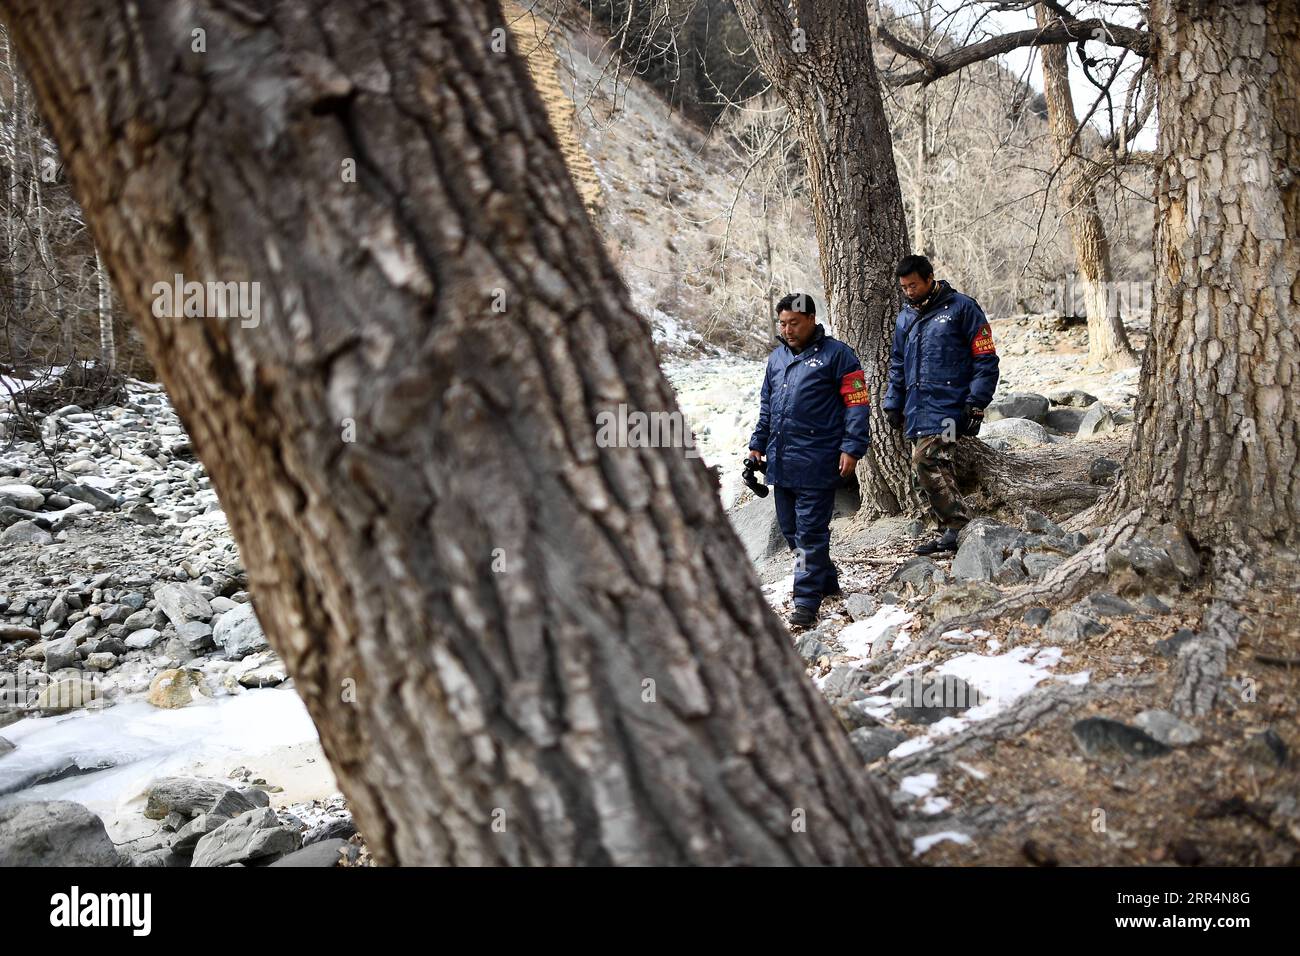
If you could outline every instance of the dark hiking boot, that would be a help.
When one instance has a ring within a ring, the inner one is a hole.
[[[958,548],[958,533],[956,529],[949,528],[945,530],[939,538],[931,542],[916,547],[913,552],[918,555],[931,555],[943,552],[955,552]]]
[[[812,626],[816,621],[816,614],[812,609],[797,605],[788,620],[791,627],[806,628]]]

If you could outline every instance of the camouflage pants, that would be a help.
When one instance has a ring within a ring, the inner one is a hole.
[[[915,441],[911,458],[912,467],[917,482],[926,497],[942,528],[960,529],[971,520],[968,509],[958,490],[955,474],[954,453],[957,442],[945,439],[943,434],[918,437]]]

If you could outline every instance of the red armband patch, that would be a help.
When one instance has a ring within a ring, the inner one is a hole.
[[[990,325],[986,323],[981,328],[973,340],[971,346],[972,355],[977,356],[996,354],[996,350],[991,331]]]
[[[865,374],[861,369],[847,374],[842,377],[840,391],[843,402],[846,407],[866,405],[870,402],[865,381]]]

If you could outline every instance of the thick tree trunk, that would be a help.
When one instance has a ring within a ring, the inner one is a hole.
[[[901,435],[888,427],[880,410],[887,382],[890,344],[900,300],[893,268],[908,249],[908,233],[903,201],[872,51],[866,0],[797,0],[788,11],[782,0],[737,0],[736,10],[754,46],[761,67],[792,113],[806,159],[824,283],[836,334],[856,350],[866,372],[872,397],[872,450],[858,468],[865,500],[880,511],[893,514],[920,505],[910,479],[907,449]]]
[[[701,462],[673,448],[603,447],[596,439],[600,411],[675,412],[674,396],[657,366],[647,324],[635,313],[577,197],[523,62],[491,48],[501,17],[494,4],[425,1],[362,7],[294,0],[258,4],[2,0],[105,260],[222,498],[249,571],[260,618],[295,679],[371,849],[383,863],[891,863],[899,860],[889,811],[800,667],[785,630],[767,607]],[[260,282],[260,320],[157,317],[151,283],[185,279]],[[193,52],[193,29],[205,29],[206,52]]]
[[[1156,1],[1152,5],[1152,34],[1160,123],[1155,306],[1126,478],[1110,506],[1122,511],[1136,504],[1155,514],[1174,518],[1203,540],[1294,539],[1300,518],[1300,245],[1300,3]]]
[[[1136,365],[1138,360],[1129,343],[1118,308],[1109,308],[1118,298],[1106,294],[1112,279],[1109,243],[1098,207],[1093,180],[1089,178],[1083,160],[1075,154],[1073,144],[1078,122],[1069,81],[1069,69],[1066,48],[1060,44],[1041,47],[1045,99],[1057,166],[1058,196],[1070,233],[1078,274],[1078,282],[1084,293],[1089,348],[1087,367],[1094,369],[1117,369]],[[1041,3],[1035,6],[1038,27],[1046,27],[1056,17]]]

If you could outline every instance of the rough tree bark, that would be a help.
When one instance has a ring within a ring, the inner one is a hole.
[[[1151,16],[1160,123],[1158,200],[1155,247],[1156,299],[1133,440],[1123,480],[1108,508],[1117,514],[1137,505],[1154,516],[1174,519],[1204,542],[1294,539],[1300,519],[1300,353],[1296,323],[1300,316],[1300,4],[1196,0],[1155,0]]]
[[[491,48],[502,22],[495,4],[426,1],[364,6],[295,0],[259,4],[2,0],[4,10],[113,278],[219,491],[248,568],[260,618],[298,685],[374,855],[384,863],[893,863],[899,860],[889,811],[800,667],[784,628],[768,609],[701,462],[671,448],[599,447],[594,417],[602,410],[676,411],[644,321],[637,316],[580,203],[523,62]],[[261,320],[155,317],[151,283],[186,279],[261,282]],[[195,29],[205,30],[206,52],[193,52]]]
[[[1118,309],[1108,308],[1107,286],[1112,280],[1109,242],[1097,203],[1094,179],[1088,175],[1084,160],[1076,154],[1074,143],[1078,125],[1069,78],[1068,55],[1063,45],[1044,45],[1041,49],[1044,92],[1057,169],[1059,199],[1069,230],[1081,287],[1084,297],[1089,349],[1087,363],[1088,368],[1119,369],[1136,365],[1138,360],[1130,345]],[[1043,3],[1035,6],[1038,27],[1046,28],[1057,18]]]
[[[736,11],[752,42],[760,67],[792,113],[806,159],[823,279],[837,334],[857,352],[867,375],[872,399],[872,450],[858,467],[865,501],[879,511],[892,514],[921,505],[910,479],[906,442],[887,425],[879,408],[887,384],[889,349],[900,300],[893,268],[909,248],[906,216],[873,55],[866,0],[736,0]]]

